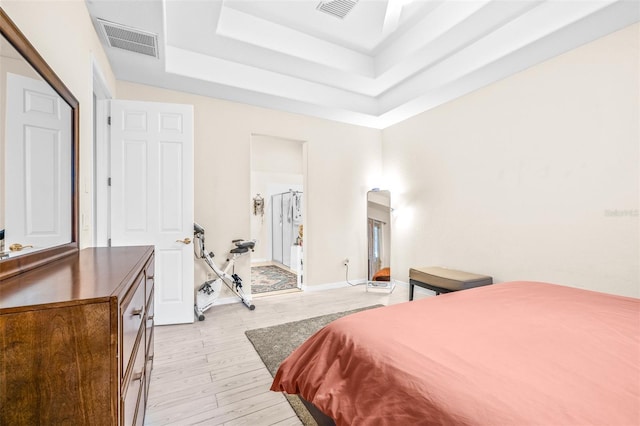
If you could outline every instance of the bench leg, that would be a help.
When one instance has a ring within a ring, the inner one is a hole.
[[[414,284],[410,283],[409,286],[409,301],[412,301],[414,296]]]

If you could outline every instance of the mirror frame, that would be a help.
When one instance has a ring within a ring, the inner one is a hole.
[[[72,126],[71,138],[72,148],[71,174],[72,196],[72,211],[71,242],[51,247],[2,260],[0,260],[0,281],[46,264],[63,257],[77,253],[79,249],[78,238],[78,215],[79,145],[79,103],[71,92],[0,6],[0,33],[23,57],[54,90],[60,95],[71,108]]]

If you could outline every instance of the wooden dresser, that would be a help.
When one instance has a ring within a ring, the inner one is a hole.
[[[154,250],[149,245],[135,247],[91,248],[12,278],[0,282],[0,425],[72,424],[77,425],[122,425],[143,424],[153,358],[153,332]]]

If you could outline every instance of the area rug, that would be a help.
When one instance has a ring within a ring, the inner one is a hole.
[[[255,266],[251,268],[251,290],[252,294],[263,293],[282,290],[293,289],[297,287],[297,275],[276,266],[270,265],[266,266]]]
[[[365,310],[384,306],[379,304],[362,308],[320,316],[274,326],[246,331],[246,335],[251,342],[270,373],[274,377],[278,368],[284,359],[314,333],[332,321],[350,314]],[[309,426],[317,424],[298,396],[285,394],[290,404],[304,425]]]

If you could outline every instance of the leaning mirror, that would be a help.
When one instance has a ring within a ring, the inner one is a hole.
[[[395,284],[391,276],[391,269],[390,265],[391,253],[391,208],[390,191],[374,189],[367,193],[367,229],[368,251],[368,270],[367,291],[373,291],[377,290],[390,292],[394,290]]]
[[[2,166],[0,176],[0,279],[12,276],[70,254],[77,252],[77,197],[78,103],[76,99],[0,7],[0,142],[0,162]]]

